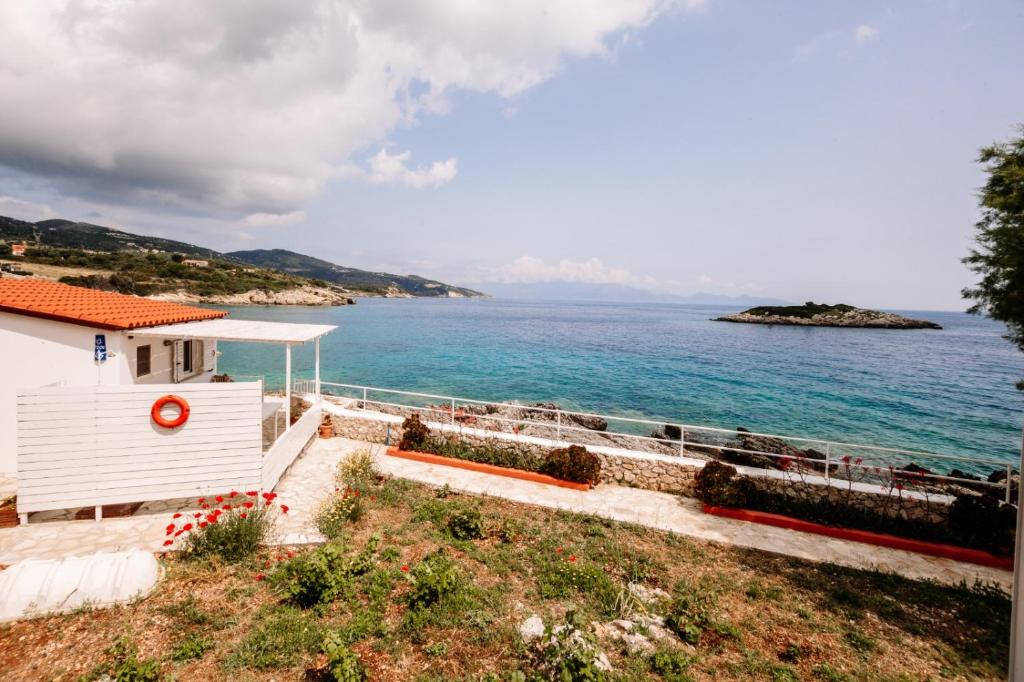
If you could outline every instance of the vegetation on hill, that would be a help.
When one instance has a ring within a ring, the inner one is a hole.
[[[412,275],[404,276],[378,272],[372,272],[340,266],[324,260],[281,249],[230,252],[226,255],[257,266],[276,269],[292,274],[319,279],[352,289],[382,293],[394,293],[425,297],[480,297],[482,293],[474,290],[458,287]]]
[[[1008,330],[1007,338],[1024,350],[1024,126],[1021,127],[1022,135],[1003,143],[982,148],[978,161],[984,165],[988,178],[980,193],[981,218],[977,224],[975,237],[977,245],[963,261],[982,278],[975,286],[963,290],[964,296],[975,301],[969,312],[984,313],[1007,324]],[[1017,385],[1024,391],[1024,380]]]
[[[344,476],[336,496],[360,499],[361,515],[339,519],[340,531],[327,545],[297,548],[268,547],[238,561],[180,553],[165,557],[166,576],[151,595],[124,606],[0,624],[0,668],[12,679],[473,680],[493,682],[557,680],[620,681],[747,680],[1006,679],[1010,599],[995,587],[952,587],[686,539],[669,533],[489,498],[473,498],[392,479]]]
[[[741,313],[716,318],[717,321],[763,324],[794,325],[836,327],[861,327],[895,329],[942,329],[940,325],[930,321],[908,318],[889,312],[864,309],[845,304],[827,305],[809,301],[802,305],[796,306],[762,306],[751,308]]]
[[[70,273],[65,280],[71,284],[145,295],[182,291],[202,297],[233,295],[251,291],[280,292],[301,287],[318,287],[337,292],[336,298],[348,295],[477,296],[481,293],[414,276],[401,276],[342,267],[328,262],[284,250],[244,251],[226,254],[184,242],[135,234],[93,224],[56,219],[31,222],[0,216],[0,258],[10,255],[10,245],[24,243],[31,248],[21,262],[82,269],[81,273]],[[182,265],[182,260],[209,260],[209,268]]]

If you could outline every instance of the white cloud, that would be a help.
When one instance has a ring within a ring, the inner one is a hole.
[[[450,109],[450,93],[462,89],[511,98],[557,74],[567,59],[610,55],[624,33],[639,30],[669,8],[702,9],[699,0],[519,0],[410,2],[403,0],[195,0],[122,2],[118,0],[35,0],[0,3],[0,162],[26,174],[47,178],[57,191],[98,203],[142,206],[223,215],[243,220],[250,214],[293,214],[333,179],[352,176],[352,157],[357,151],[381,144],[396,127],[414,124],[422,115],[441,115]],[[453,160],[397,175],[406,184],[430,186],[454,174]]]
[[[857,26],[854,32],[855,41],[859,44],[863,44],[876,41],[879,38],[880,32],[878,28],[867,24],[862,24]]]
[[[453,180],[457,173],[457,159],[451,158],[442,162],[434,162],[427,168],[421,167],[412,170],[406,165],[411,157],[411,151],[393,155],[389,154],[383,147],[378,153],[370,159],[370,180],[379,183],[398,183],[419,189],[427,187],[437,187]]]
[[[302,222],[306,216],[304,211],[297,210],[286,213],[254,213],[246,216],[243,222],[248,226],[256,227],[279,226],[296,224]]]
[[[55,213],[51,207],[47,205],[19,199],[11,196],[0,195],[0,215],[5,215],[28,221],[36,221],[55,217]]]
[[[703,285],[709,285],[713,283],[714,279],[710,276],[706,274],[702,273],[703,274],[698,275],[697,280],[698,284]]]
[[[558,281],[575,282],[629,284],[635,279],[627,269],[608,266],[599,258],[593,258],[583,261],[575,261],[568,259],[562,259],[557,262],[548,263],[544,259],[530,256],[521,256],[512,262],[492,269],[484,276],[482,281],[509,283],[525,283]]]

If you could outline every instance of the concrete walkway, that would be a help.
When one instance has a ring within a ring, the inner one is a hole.
[[[282,544],[300,544],[323,541],[310,522],[316,506],[334,491],[333,475],[338,462],[354,450],[365,447],[373,448],[380,472],[437,487],[445,485],[460,492],[497,497],[521,503],[588,514],[672,532],[692,538],[767,551],[815,561],[828,562],[856,568],[890,571],[912,578],[929,578],[948,583],[983,581],[1010,588],[1013,573],[1002,570],[702,514],[696,500],[651,491],[606,485],[584,492],[386,456],[384,447],[340,438],[317,440],[292,466],[276,489],[282,502],[291,508],[278,526],[278,541]],[[0,565],[27,558],[55,558],[98,551],[122,551],[135,548],[159,551],[169,512],[101,521],[56,521],[0,530]]]

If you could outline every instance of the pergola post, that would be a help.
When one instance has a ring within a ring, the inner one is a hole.
[[[291,344],[286,344],[286,352],[285,356],[286,362],[286,380],[285,403],[285,411],[286,419],[285,432],[291,427],[291,409],[292,375],[292,349]]]
[[[320,337],[315,338],[315,394],[318,401],[319,401],[321,394],[320,371]]]

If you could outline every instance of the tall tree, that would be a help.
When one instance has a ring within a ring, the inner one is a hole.
[[[1021,136],[983,148],[980,152],[978,162],[984,164],[988,179],[980,194],[981,219],[976,225],[976,246],[963,261],[982,278],[975,286],[963,290],[963,296],[976,301],[969,311],[973,313],[984,313],[1007,324],[1008,330],[1007,338],[1024,350],[1024,126],[1021,126]],[[1017,384],[1024,391],[1023,381]]]

